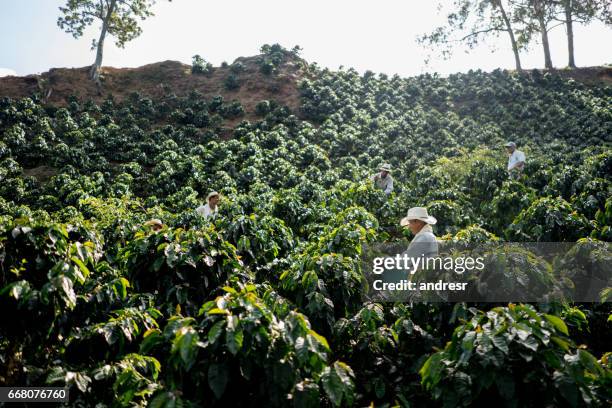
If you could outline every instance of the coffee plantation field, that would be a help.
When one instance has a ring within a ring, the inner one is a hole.
[[[494,403],[510,407],[610,406],[612,402],[612,293],[602,293],[602,302],[573,304],[369,303],[362,300],[363,275],[359,257],[362,244],[397,241],[410,236],[398,223],[411,206],[425,206],[439,221],[434,230],[439,239],[473,243],[496,240],[523,242],[611,242],[612,236],[612,86],[582,82],[551,72],[475,71],[443,77],[430,75],[408,78],[344,69],[334,71],[305,63],[299,84],[300,108],[291,110],[281,100],[262,100],[249,120],[240,102],[194,92],[153,98],[135,91],[122,101],[109,97],[100,103],[71,96],[64,104],[46,104],[41,95],[0,99],[0,386],[68,386],[71,407],[158,407],[477,406]],[[504,143],[512,139],[528,155],[523,177],[508,179]],[[270,46],[261,58],[261,76],[268,77],[293,58],[292,53]],[[395,189],[388,197],[368,180],[383,162],[392,164]],[[219,215],[205,219],[194,212],[211,190],[221,192]],[[225,84],[235,90],[243,68],[237,67]],[[154,217],[165,223],[159,233],[142,224]],[[228,118],[237,123],[226,136],[219,129]],[[603,251],[598,261],[610,265],[612,253]]]

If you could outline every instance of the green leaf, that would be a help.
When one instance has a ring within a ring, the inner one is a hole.
[[[10,284],[5,286],[0,292],[0,296],[5,295],[3,294],[9,293],[14,299],[19,300],[20,298],[24,298],[28,296],[31,292],[31,288],[29,282],[25,280],[14,282]]]
[[[71,259],[79,268],[82,273],[83,277],[86,278],[90,275],[90,271],[89,270],[86,266],[80,259],[76,257],[72,257]],[[80,283],[84,283],[84,279],[79,279]]]
[[[139,348],[141,353],[145,354],[149,352],[157,345],[163,342],[163,338],[159,329],[152,328],[146,331],[143,335],[143,339],[141,343]]]
[[[441,374],[443,370],[443,366],[441,362],[443,357],[443,352],[439,352],[431,355],[424,363],[419,372],[421,376],[422,380],[422,384],[426,385],[426,388],[429,389],[432,385],[436,385],[441,379]]]
[[[330,349],[329,345],[325,337],[324,337],[317,333],[313,330],[309,329],[308,334],[315,338],[316,340],[324,346],[327,351],[331,350]]]
[[[568,351],[569,349],[570,344],[566,341],[556,336],[551,336],[551,340],[557,344],[557,345],[563,349],[563,350]]]
[[[296,384],[295,389],[293,395],[294,404],[293,404],[295,408],[316,408],[320,406],[320,396],[319,389],[318,385],[308,378]]]
[[[568,328],[562,319],[556,316],[547,314],[544,314],[545,318],[559,331],[567,336],[569,336]]]
[[[152,266],[153,270],[153,271],[158,272],[161,268],[164,262],[165,262],[165,258],[163,256],[159,256],[154,262]]]
[[[380,377],[378,377],[374,382],[374,387],[375,393],[377,398],[381,399],[384,397],[386,389],[384,380]]]
[[[76,305],[76,295],[73,289],[73,283],[70,279],[65,276],[59,276],[55,278],[54,277],[53,282],[55,287],[61,290],[62,295],[61,296],[65,302],[68,308],[73,309]]]
[[[331,401],[336,406],[340,406],[344,398],[347,405],[351,405],[353,398],[354,386],[350,377],[353,376],[352,371],[349,366],[341,362],[335,362],[332,367],[326,367],[323,372],[321,378],[323,388]]]
[[[210,388],[214,393],[216,398],[220,399],[224,392],[226,388],[228,381],[228,369],[226,364],[210,364],[208,371],[208,383]]]
[[[497,335],[492,337],[491,338],[494,345],[494,346],[501,350],[504,354],[508,354],[509,353],[509,349],[508,342],[505,336],[501,335]]]
[[[561,395],[568,401],[570,406],[577,407],[579,399],[580,392],[574,380],[562,372],[557,371],[553,375],[555,385]]]
[[[71,384],[75,384],[80,391],[84,393],[87,391],[88,384],[91,382],[91,378],[86,375],[79,372],[73,372],[67,371],[65,377],[65,382],[67,385]]]
[[[534,351],[537,351],[539,345],[537,340],[534,336],[530,336],[523,340],[519,340],[519,343],[526,347],[526,348],[530,349]]]
[[[602,376],[605,374],[603,369],[597,360],[592,354],[585,350],[579,349],[578,352],[579,358],[583,365],[587,368],[592,372]]]
[[[149,408],[175,408],[184,406],[183,401],[172,392],[164,392],[157,395],[148,405]]]
[[[198,334],[192,327],[186,326],[180,328],[172,345],[172,352],[174,353],[178,352],[185,368],[188,371],[194,365],[198,349],[197,345],[199,338]]]
[[[122,299],[125,299],[127,296],[127,289],[130,285],[128,280],[122,277],[119,278],[113,281],[113,290],[116,295]]]
[[[209,343],[215,343],[221,334],[224,326],[225,325],[225,321],[219,321],[213,325],[209,331],[207,336]]]
[[[46,380],[47,385],[48,384],[54,384],[60,382],[65,382],[66,375],[66,371],[61,367],[56,366],[51,368]]]
[[[208,311],[207,314],[212,315],[219,315],[217,314],[229,315],[229,311],[225,310],[226,309],[213,308]]]
[[[226,333],[226,345],[229,351],[235,356],[241,348],[243,343],[243,338],[244,336],[242,330],[227,330]]]
[[[322,385],[324,390],[331,401],[333,405],[338,406],[341,404],[343,395],[343,386],[341,381],[332,369],[331,367],[326,367],[322,374]]]
[[[299,361],[302,363],[306,362],[308,358],[308,347],[307,345],[304,337],[299,337],[295,340],[295,344],[294,346],[296,351],[296,355]]]

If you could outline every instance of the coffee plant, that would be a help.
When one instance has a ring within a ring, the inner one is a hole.
[[[62,106],[46,105],[38,96],[0,101],[0,386],[68,386],[71,406],[128,407],[264,406],[327,407],[352,406],[477,406],[494,403],[506,406],[608,406],[612,405],[611,291],[601,293],[602,303],[561,304],[371,303],[362,297],[364,278],[360,259],[363,244],[396,242],[410,235],[398,225],[408,207],[425,206],[439,221],[433,230],[441,240],[465,244],[558,241],[577,244],[570,256],[545,262],[527,251],[516,251],[496,260],[507,273],[503,281],[482,283],[508,292],[517,278],[543,283],[560,278],[562,291],[571,291],[573,281],[589,276],[609,280],[612,197],[612,88],[565,79],[555,73],[478,71],[444,77],[429,74],[408,78],[344,69],[335,71],[304,63],[298,87],[300,108],[292,111],[281,99],[259,100],[252,113],[238,101],[204,96],[196,90],[179,97],[167,89],[155,99],[137,92],[120,101],[110,96],[100,103],[72,96]],[[258,68],[266,75],[281,73],[300,50],[288,51],[277,45],[263,46]],[[512,139],[528,157],[520,178],[508,179],[504,143]],[[235,90],[251,71],[240,61],[228,66],[219,89]],[[368,181],[382,163],[391,163],[394,189],[388,196]],[[222,194],[217,215],[206,219],[195,213],[211,190]],[[195,55],[192,74],[212,74],[212,65]],[[147,225],[146,220],[161,219],[160,229]]]

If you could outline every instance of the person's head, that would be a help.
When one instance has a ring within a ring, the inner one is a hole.
[[[391,172],[391,168],[390,164],[383,164],[379,169],[381,177],[384,178]]]
[[[214,208],[218,204],[220,197],[219,193],[214,191],[210,193],[209,193],[207,197],[207,201],[210,207]]]
[[[505,144],[506,152],[507,150],[508,154],[512,154],[516,148],[516,144],[513,142],[509,142]]]
[[[149,227],[152,231],[156,232],[160,231],[163,227],[164,226],[161,220],[157,219],[152,219],[145,222],[144,225]]]
[[[410,219],[412,220],[408,220],[408,224],[407,226],[410,230],[413,235],[416,235],[426,224],[424,221],[416,219]]]
[[[436,224],[437,220],[432,216],[429,215],[426,208],[422,207],[413,207],[408,210],[407,216],[402,219],[400,223],[401,226],[409,228],[411,232],[415,235],[422,230],[423,227],[428,224],[432,225]]]

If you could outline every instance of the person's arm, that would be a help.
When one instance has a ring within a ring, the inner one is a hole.
[[[522,152],[520,152],[518,156],[518,161],[515,167],[517,167],[521,170],[524,168],[525,162],[526,161],[525,154]]]
[[[518,167],[522,168],[524,165],[524,161],[518,161],[509,167],[508,171],[511,171],[517,168]]]
[[[388,179],[387,185],[384,191],[386,194],[390,194],[393,190],[393,179],[391,178]],[[387,176],[390,177],[392,176]]]
[[[522,169],[525,163],[525,155],[523,154],[517,154],[517,160],[513,165],[512,164],[508,170],[509,171],[513,170],[518,167],[518,168]]]

